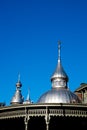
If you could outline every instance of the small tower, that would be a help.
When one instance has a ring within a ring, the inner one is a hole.
[[[22,96],[21,91],[22,84],[20,80],[20,73],[18,76],[18,82],[16,84],[16,91],[10,103],[11,104],[22,104],[24,100]]]

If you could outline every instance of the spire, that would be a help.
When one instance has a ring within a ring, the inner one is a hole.
[[[20,72],[18,75],[18,82],[20,82]]]
[[[16,84],[16,91],[10,103],[13,104],[22,104],[24,99],[23,98],[21,92],[22,82],[21,84],[20,77],[20,73],[18,76],[18,82]]]
[[[60,61],[61,57],[61,53],[60,55],[61,51],[60,53],[61,49],[61,43],[62,42],[58,41],[58,61]]]
[[[58,85],[55,85],[55,87],[60,87],[63,86],[63,84],[65,84],[66,81],[66,84],[67,84],[67,81],[68,81],[68,77],[65,71],[64,70],[61,63],[61,42],[60,41],[58,41],[58,63],[57,64],[56,70],[54,71],[53,75],[52,74],[51,81],[52,83],[54,83],[54,84],[58,84]],[[62,85],[59,85],[59,83],[58,83],[60,81]],[[66,85],[64,85],[64,88]],[[52,85],[54,87],[54,85]],[[64,83],[63,83],[64,82]]]
[[[30,98],[30,89],[28,89],[28,92],[27,97],[25,101],[25,102],[22,103],[24,104],[28,104],[32,103],[32,102]]]
[[[16,87],[19,88],[23,87],[22,86],[20,79],[20,72],[18,75],[18,82],[16,83]]]
[[[28,92],[26,100],[29,101],[30,101],[30,89],[28,89]]]

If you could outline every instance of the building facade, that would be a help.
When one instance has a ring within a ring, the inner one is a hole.
[[[0,130],[36,130],[56,130],[60,128],[70,130],[71,128],[74,129],[78,129],[78,128],[82,129],[86,129],[87,127],[87,84],[81,84],[79,88],[73,92],[68,88],[68,84],[69,78],[64,69],[61,62],[61,44],[59,40],[58,45],[58,59],[57,66],[54,72],[51,77],[51,82],[52,86],[51,89],[42,94],[36,103],[31,102],[29,94],[26,101],[24,101],[21,91],[22,84],[20,80],[20,76],[19,74],[18,81],[16,84],[16,89],[9,106],[7,106],[3,103],[1,103],[0,112]]]

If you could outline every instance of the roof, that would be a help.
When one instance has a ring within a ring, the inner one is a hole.
[[[81,83],[80,86],[73,92],[79,92],[85,90],[83,89],[87,89],[87,83]]]

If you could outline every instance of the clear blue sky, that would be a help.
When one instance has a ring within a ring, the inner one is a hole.
[[[84,82],[87,83],[87,0],[1,0],[0,3],[0,102],[5,102],[8,106],[15,92],[16,87],[15,85],[18,79],[18,72],[21,76],[22,88],[22,94],[26,100],[28,89],[30,87],[30,95],[32,102],[36,102],[41,95],[45,92],[51,89],[51,85],[50,78],[54,71],[56,67],[58,54],[57,41],[61,40],[62,44],[61,53],[62,60],[62,64],[65,70],[69,77],[69,87],[72,92],[79,87],[80,83]]]

